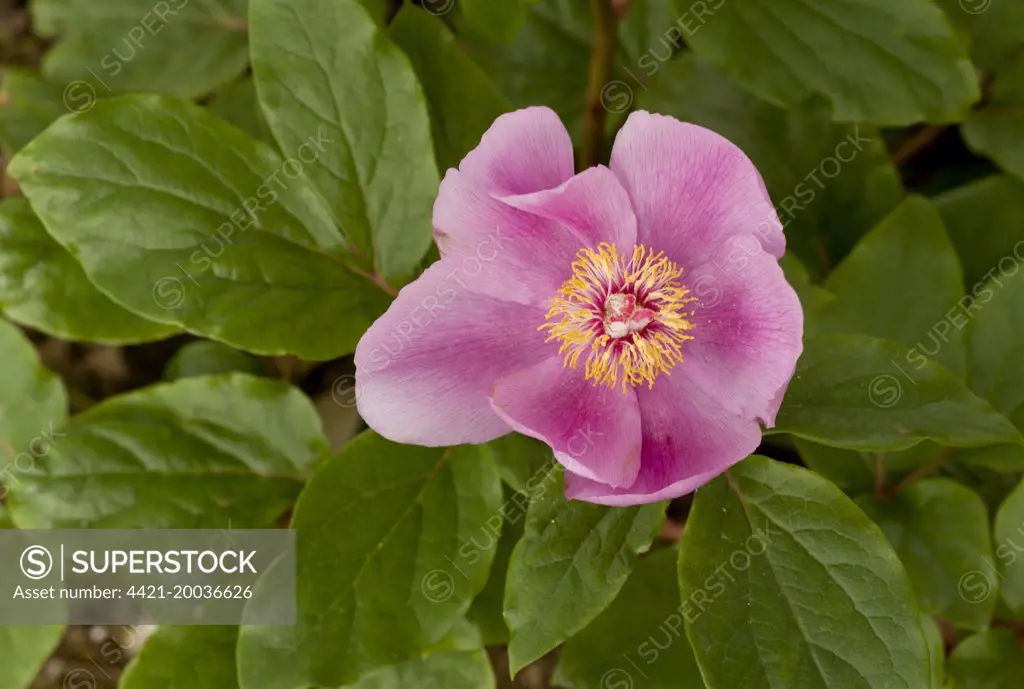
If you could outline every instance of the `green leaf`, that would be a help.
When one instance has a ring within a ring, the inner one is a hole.
[[[974,151],[992,159],[1006,171],[1024,180],[1024,52],[1019,52],[1011,63],[1007,64],[994,76],[990,89],[990,95],[983,107],[973,110],[962,129],[965,140]],[[1019,21],[1024,22],[1024,17]]]
[[[682,542],[679,571],[686,631],[703,674],[710,687],[834,687],[838,689],[928,686],[929,656],[910,586],[898,560],[879,529],[835,486],[807,470],[752,456],[697,492]]]
[[[39,462],[12,487],[9,504],[15,523],[24,529],[68,528],[271,528],[297,497],[312,461],[327,448],[320,422],[308,398],[283,383],[236,374],[207,378],[192,378],[139,390],[109,399],[70,420],[55,436],[45,462]]]
[[[216,342],[206,341],[189,342],[178,350],[168,363],[164,373],[164,378],[170,381],[184,378],[237,372],[260,376],[267,376],[267,369],[259,360],[246,353]]]
[[[34,347],[14,325],[0,319],[0,377],[4,381],[0,388],[0,460],[4,465],[3,469],[17,471],[20,478],[26,469],[25,464],[35,464],[18,456],[23,453],[42,456],[47,450],[36,441],[45,433],[51,433],[54,425],[60,425],[67,416],[67,395],[60,379],[41,364]],[[0,479],[9,488],[15,481],[4,474]]]
[[[407,7],[399,12],[389,29],[390,36],[409,57],[425,92],[431,119],[431,128],[438,167],[442,170],[457,166],[465,155],[479,144],[481,137],[498,116],[513,108],[481,69],[472,61],[442,22],[415,7]],[[517,5],[520,0],[502,0]]]
[[[513,675],[582,629],[610,604],[628,578],[640,553],[646,552],[664,519],[666,502],[619,509],[564,498],[563,478],[560,473],[558,478],[530,502],[524,536],[513,552],[506,580],[504,615],[511,634],[509,645],[509,664]]]
[[[985,71],[996,71],[1009,60],[1020,47],[1024,46],[1024,6],[1016,0],[937,0],[955,24],[967,29],[972,56],[976,64]]]
[[[869,453],[817,444],[800,438],[793,438],[794,444],[803,462],[811,470],[836,484],[839,488],[848,493],[857,494],[872,490],[875,482],[872,460]]]
[[[1024,182],[1005,176],[993,176],[946,192],[935,199],[935,205],[940,212],[963,265],[967,294],[977,297],[985,281],[1013,269],[1014,262],[1024,260],[1024,199]]]
[[[10,168],[49,233],[80,262],[92,283],[119,303],[147,318],[262,354],[294,353],[309,360],[327,359],[352,351],[360,336],[387,305],[386,295],[345,265],[349,253],[328,212],[308,183],[266,145],[252,140],[200,107],[165,97],[129,96],[100,101],[90,112],[61,119],[14,158]],[[317,150],[315,127],[307,150]]]
[[[59,117],[69,111],[63,100],[63,87],[48,83],[36,73],[28,70],[7,65],[4,69],[0,94],[0,142],[8,159]]]
[[[865,334],[899,343],[909,348],[905,365],[910,365],[923,356],[942,365],[959,378],[965,374],[965,355],[963,330],[969,322],[958,302],[964,293],[960,264],[954,247],[946,234],[941,218],[932,205],[922,197],[912,196],[907,199],[887,218],[858,243],[851,254],[829,276],[823,286],[837,297],[817,314],[821,331],[834,334]]]
[[[974,630],[986,629],[993,613],[996,597],[990,596],[983,600],[969,599],[962,591],[963,581],[992,557],[991,537],[987,510],[981,498],[967,487],[946,478],[931,478],[916,482],[887,499],[868,494],[857,499],[858,506],[881,527],[901,560],[923,610],[934,613],[959,627]]]
[[[34,28],[43,37],[55,37],[60,40],[43,58],[43,72],[54,83],[69,84],[67,94],[69,107],[77,111],[88,109],[97,95],[138,91],[164,93],[190,99],[208,92],[242,74],[248,62],[246,27],[247,0],[205,0],[201,2],[170,0],[155,3],[151,0],[109,0],[99,3],[88,0],[37,0],[31,4]]]
[[[816,101],[803,103],[788,111],[758,98],[738,87],[722,69],[690,52],[663,65],[652,64],[650,89],[639,91],[640,106],[710,128],[739,146],[753,161],[763,177],[786,233],[789,252],[795,253],[815,278],[824,275],[849,252],[856,242],[898,205],[903,195],[902,183],[878,131],[869,125],[832,124],[825,109]]]
[[[830,302],[834,301],[836,297],[825,289],[812,283],[810,276],[807,270],[795,255],[787,252],[780,260],[780,264],[788,281],[799,297],[804,314],[804,337],[813,337],[821,334],[821,328],[819,322],[819,315]]]
[[[593,34],[589,3],[585,0],[549,0],[533,5],[529,10],[524,26],[508,45],[496,45],[485,37],[475,36],[470,32],[460,32],[460,39],[477,62],[517,108],[532,105],[545,105],[554,109],[573,136],[580,132]]]
[[[194,627],[161,627],[145,641],[139,654],[128,665],[118,685],[122,689],[237,689],[238,685],[235,664],[235,651],[238,635],[238,627],[198,626]]]
[[[504,481],[516,491],[532,494],[548,481],[553,480],[558,466],[549,447],[540,441],[517,433],[510,433],[483,446],[482,449],[497,465]]]
[[[492,40],[503,42],[509,41],[525,24],[527,11],[524,0],[461,0],[460,7],[467,23],[482,35]]]
[[[676,572],[677,550],[667,548],[643,558],[612,604],[588,626],[565,643],[560,653],[558,671],[567,685],[580,688],[599,687],[606,689],[635,686],[645,689],[705,689],[704,684],[683,628],[682,605],[677,605],[679,592]]]
[[[328,461],[310,481],[299,500],[292,522],[298,541],[298,623],[293,627],[244,627],[240,636],[239,671],[242,689],[304,689],[311,686],[334,687],[350,683],[372,669],[416,658],[439,642],[462,617],[486,582],[495,549],[479,547],[493,518],[501,519],[502,491],[497,469],[475,447],[431,448],[397,445],[366,431]]]
[[[854,0],[837,4],[828,0],[776,0],[768,4],[755,0],[720,0],[708,3],[687,39],[695,52],[723,66],[733,78],[759,96],[781,106],[793,106],[817,94],[829,100],[836,121],[868,121],[876,124],[903,125],[919,122],[959,122],[980,95],[975,71],[948,20],[931,0]],[[676,0],[680,12],[691,12],[689,0]]]
[[[346,685],[345,689],[495,689],[496,681],[486,652],[482,650],[467,651],[445,651],[432,654],[423,659],[383,668],[371,672],[352,685]]]
[[[945,645],[940,628],[932,616],[922,612],[920,616],[921,627],[928,647],[931,669],[930,682],[927,686],[933,689],[942,689],[945,673],[944,667],[945,663]]]
[[[990,593],[998,574],[1001,597],[1014,614],[1020,616],[1024,611],[1024,568],[1012,566],[1018,558],[1018,554],[1024,551],[1024,481],[1014,489],[997,510],[993,528],[993,536],[996,544],[995,555],[998,559],[997,572],[993,572],[991,566],[975,566],[983,576],[977,577],[977,583],[985,587]]]
[[[825,446],[795,437],[793,442],[805,464],[812,470],[833,482],[845,492],[855,495],[876,490],[876,466],[880,460],[887,487],[896,485],[898,480],[927,462],[939,459],[941,454],[948,451],[929,441],[924,441],[905,450],[882,452],[866,452]],[[965,451],[974,451],[981,448],[970,448]]]
[[[947,665],[948,676],[953,680],[957,689],[1019,689],[1020,679],[1024,672],[1024,653],[1014,630],[1006,629],[997,629],[976,634],[966,639],[958,645],[949,658]]]
[[[5,668],[0,676],[0,689],[24,689],[30,686],[42,666],[63,636],[64,628],[59,626],[2,626],[0,630],[0,667]]]
[[[432,152],[429,123],[425,99],[407,58],[380,30],[356,0],[260,0],[252,6],[251,50],[257,94],[269,125],[282,151],[292,152],[319,134],[330,143],[304,171],[331,208],[335,222],[360,252],[362,265],[385,278],[401,278],[411,272],[432,242],[431,214],[439,179]]]
[[[24,197],[13,197],[0,202],[0,308],[12,320],[64,339],[111,344],[132,343],[161,339],[177,332],[176,327],[146,320],[125,309],[96,288],[70,253],[48,234]]]
[[[1024,271],[1020,270],[1020,264],[1014,263],[1013,272],[997,273],[977,293],[976,309],[971,315],[968,342],[968,366],[970,387],[975,394],[986,399],[1020,429],[1024,429],[1024,337]]]
[[[274,144],[274,140],[258,102],[254,82],[250,77],[229,84],[219,91],[209,104],[209,109],[223,119],[239,128],[254,139]]]
[[[865,336],[829,335],[808,340],[788,389],[775,426],[769,433],[787,432],[806,439],[832,446],[871,451],[905,449],[927,439],[949,446],[978,446],[1003,442],[1022,443],[1024,438],[1009,421],[942,367],[922,359],[913,370],[905,364],[909,351],[897,344]]]
[[[487,645],[507,645],[509,638],[509,632],[503,616],[503,605],[506,583],[506,575],[513,550],[523,535],[524,531],[526,509],[529,503],[529,496],[506,489],[503,510],[504,519],[501,525],[500,538],[493,528],[480,536],[482,543],[478,544],[478,549],[495,548],[495,554],[489,577],[484,587],[474,600],[467,614],[467,619],[479,629],[483,643]]]

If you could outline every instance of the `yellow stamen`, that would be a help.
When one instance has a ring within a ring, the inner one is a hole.
[[[642,245],[634,246],[631,257],[619,254],[615,246],[603,242],[595,249],[581,249],[572,265],[573,275],[562,286],[552,301],[544,324],[538,329],[550,331],[547,341],[557,340],[566,366],[575,369],[586,352],[585,374],[595,385],[620,386],[624,394],[630,387],[645,383],[651,388],[660,373],[668,374],[675,365],[683,361],[681,343],[694,338],[685,333],[694,327],[686,317],[692,315],[686,305],[697,300],[678,282],[684,271],[665,256]]]

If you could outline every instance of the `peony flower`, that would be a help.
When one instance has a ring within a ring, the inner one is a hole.
[[[574,174],[573,149],[568,133],[551,109],[529,108],[499,117],[477,146],[441,183],[432,218],[441,259],[405,288],[361,340],[355,354],[358,409],[370,427],[395,442],[432,446],[487,442],[514,430],[547,443],[565,469],[567,497],[615,506],[645,503],[690,493],[754,451],[761,439],[761,424],[771,427],[802,348],[802,307],[777,263],[786,248],[783,233],[757,169],[735,145],[707,129],[643,111],[632,113],[616,138],[609,164]]]

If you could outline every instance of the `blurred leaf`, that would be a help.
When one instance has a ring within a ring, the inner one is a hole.
[[[988,513],[980,497],[965,486],[945,478],[930,478],[916,482],[887,499],[865,494],[856,500],[859,507],[882,528],[905,568],[923,611],[937,614],[960,628],[979,630],[986,628],[992,616],[996,600],[994,594],[982,600],[969,599],[962,589],[964,579],[983,566],[984,559],[991,560],[992,552]]]
[[[881,460],[887,486],[892,486],[901,478],[928,461],[935,460],[944,450],[931,441],[924,441],[905,450],[881,452],[868,452],[825,446],[795,437],[794,442],[804,463],[815,472],[828,479],[849,494],[857,494],[874,491],[875,487],[875,470],[877,460]]]
[[[830,122],[826,110],[817,102],[806,102],[793,109],[783,110],[740,89],[720,68],[690,52],[662,66],[652,80],[648,91],[640,91],[640,106],[710,128],[736,144],[752,159],[763,177],[786,233],[788,246],[815,278],[824,275],[851,250],[855,243],[898,205],[903,194],[902,184],[878,131],[869,125],[843,125]]]
[[[866,121],[882,125],[905,125],[920,122],[960,122],[980,94],[974,67],[944,14],[929,0],[854,0],[838,4],[824,0],[775,0],[769,4],[754,0],[711,0],[687,39],[695,52],[723,66],[733,78],[760,97],[782,106],[793,106],[818,93],[829,101],[836,121]],[[682,13],[690,10],[690,0],[677,0],[676,6]]]
[[[952,455],[952,460],[958,463],[985,468],[992,471],[1004,474],[1019,474],[1024,472],[1024,448],[1018,445],[993,445],[984,447],[957,449]]]
[[[500,537],[496,530],[488,528],[479,537],[482,543],[474,543],[477,550],[495,549],[495,554],[489,577],[484,587],[474,600],[467,614],[467,619],[478,627],[485,645],[506,645],[510,637],[503,615],[503,606],[506,576],[513,549],[523,536],[526,512],[529,502],[527,495],[507,489],[502,512],[504,517],[500,526]]]
[[[271,528],[297,497],[312,461],[327,448],[319,420],[307,398],[281,382],[236,375],[189,379],[155,386],[114,397],[73,418],[56,432],[45,462],[36,462],[32,471],[19,474],[19,482],[10,487],[9,508],[18,527],[26,529],[82,528]]]
[[[466,20],[476,31],[490,39],[501,42],[507,42],[525,25],[527,9],[525,5],[525,0],[462,0],[459,5]]]
[[[950,446],[979,446],[1004,442],[1022,443],[1024,438],[1009,421],[942,367],[926,361],[911,372],[897,364],[905,360],[908,350],[897,344],[865,336],[831,335],[808,340],[788,389],[774,429],[766,432],[785,432],[826,445],[862,450],[902,450],[928,439]]]
[[[46,82],[41,76],[32,71],[12,66],[5,66],[3,70],[2,87],[0,94],[0,143],[3,147],[4,155],[9,158],[54,121],[69,110],[63,102],[63,87]]]
[[[940,216],[931,204],[921,197],[911,196],[857,244],[851,253],[829,276],[823,286],[838,298],[822,309],[818,316],[822,332],[834,334],[863,334],[890,340],[911,348],[903,365],[909,366],[925,359],[935,361],[961,379],[965,373],[964,329],[970,321],[957,304],[964,292],[960,264],[954,247],[947,236]]]
[[[1024,180],[1024,42],[1021,49],[1012,62],[996,73],[991,86],[991,94],[982,107],[973,111],[963,126],[963,135],[968,145],[975,151],[992,159],[1006,171]],[[1024,15],[1019,21],[1024,25]],[[1021,32],[1024,37],[1024,27]]]
[[[1019,689],[1021,678],[1024,674],[1024,652],[1015,631],[1007,629],[996,629],[976,634],[962,641],[951,654],[947,663],[947,672],[957,689]]]
[[[497,44],[469,26],[460,27],[459,39],[473,57],[516,108],[538,105],[550,106],[559,116],[574,139],[580,133],[587,104],[586,89],[594,31],[589,0],[546,0],[531,4],[523,27],[508,44]],[[614,60],[612,78],[601,91],[601,102],[612,115],[622,115],[632,105],[637,89],[644,87],[636,73],[638,68],[635,52],[647,50],[647,41],[653,42],[663,32],[669,32],[674,13],[662,8],[665,0],[635,0],[618,27],[620,40]],[[666,34],[676,41],[674,45],[683,46],[674,34]]]
[[[151,0],[35,0],[30,4],[34,29],[43,37],[58,37],[58,42],[43,58],[43,72],[54,83],[68,84],[68,103],[75,111],[88,109],[96,96],[127,92],[155,92],[190,98],[207,93],[241,74],[248,63],[246,25],[248,0],[169,0],[158,2]]]
[[[1024,613],[1024,567],[1013,567],[1014,562],[1018,559],[1019,553],[1024,552],[1024,482],[1021,482],[1007,497],[996,512],[993,530],[993,537],[996,544],[995,555],[998,560],[997,566],[1001,598],[1017,617]],[[990,589],[995,583],[995,574],[987,564],[976,567],[986,578],[978,583],[987,583]]]
[[[980,68],[987,71],[997,70],[1007,61],[1024,45],[1024,5],[1017,0],[937,0],[938,4],[945,10],[954,23],[967,30],[973,59]]]
[[[909,582],[884,536],[836,486],[806,470],[756,456],[747,459],[698,491],[682,540],[679,573],[687,635],[709,686],[754,689],[773,687],[928,687],[929,654]]]
[[[646,552],[664,519],[666,503],[657,503],[636,507],[610,507],[565,499],[562,480],[557,480],[533,499],[528,510],[524,536],[513,552],[506,580],[504,614],[511,636],[509,643],[509,663],[513,675],[582,629],[610,604],[628,578],[640,553]]]
[[[1016,262],[1013,271],[995,275],[977,294],[977,310],[972,314],[968,334],[968,366],[970,386],[974,393],[988,401],[1020,429],[1024,430],[1024,272]]]
[[[683,628],[683,615],[678,604],[679,591],[676,570],[678,555],[676,549],[666,548],[642,559],[611,605],[584,629],[565,643],[560,654],[558,672],[570,687],[613,689],[635,685],[644,689],[705,689],[704,684]]]
[[[252,78],[246,78],[229,84],[219,91],[209,104],[209,109],[223,119],[239,128],[254,139],[276,145],[258,102],[254,83]]]
[[[213,341],[198,341],[188,343],[179,349],[168,363],[164,372],[164,378],[170,381],[185,378],[238,372],[259,376],[267,376],[267,370],[260,360],[244,352]]]
[[[945,645],[940,628],[932,616],[922,612],[920,619],[922,630],[928,647],[931,669],[930,681],[927,686],[933,689],[942,689],[945,673]]]
[[[235,665],[235,650],[239,628],[217,626],[169,627],[160,628],[146,640],[139,654],[128,665],[118,685],[119,689],[237,689],[238,685]]]
[[[482,446],[482,451],[486,454],[497,464],[503,480],[516,491],[531,494],[538,490],[547,490],[542,485],[557,478],[555,474],[558,465],[549,446],[538,440],[513,432]]]
[[[15,197],[0,201],[0,307],[7,316],[15,321],[63,339],[112,344],[141,342],[165,338],[177,332],[179,328],[144,319],[125,309],[96,288],[70,253],[47,233],[25,198]]]
[[[341,689],[496,689],[495,678],[486,652],[482,650],[468,651],[446,651],[431,654],[424,658],[372,671],[353,684],[345,686]]]
[[[30,686],[33,680],[62,637],[65,629],[59,626],[2,626],[0,630],[0,667],[4,668],[0,676],[0,689],[24,689]]]
[[[335,223],[356,248],[363,266],[386,278],[401,278],[412,272],[432,241],[431,214],[439,180],[432,153],[429,120],[424,95],[407,58],[379,29],[356,0],[261,0],[253,6],[251,50],[257,94],[268,123],[282,151],[295,153],[312,138],[322,137],[327,144],[303,170],[331,211]]]
[[[118,302],[141,316],[261,354],[294,353],[311,360],[329,359],[352,351],[360,336],[387,305],[386,295],[347,267],[348,249],[325,206],[301,175],[293,177],[287,164],[265,144],[253,141],[206,110],[181,101],[157,96],[127,96],[101,101],[90,112],[62,119],[18,154],[9,166],[48,231],[79,261],[92,282]]]
[[[844,491],[851,494],[857,494],[873,490],[875,482],[873,467],[872,453],[844,449],[811,442],[798,437],[793,439],[794,444],[798,451],[801,459],[809,469],[831,481]]]
[[[993,275],[1008,272],[1015,262],[1024,260],[1024,189],[1024,182],[1005,176],[993,176],[946,192],[935,199],[936,208],[940,211],[950,236],[961,258],[967,294],[977,297],[984,281],[991,279]]]
[[[465,54],[453,35],[441,21],[414,7],[407,7],[400,11],[389,28],[390,36],[409,57],[425,92],[430,113],[432,133],[438,166],[442,170],[458,166],[463,157],[479,144],[481,137],[498,116],[512,109],[511,105],[479,67]],[[519,0],[503,0],[504,2],[518,5]]]
[[[489,519],[500,514],[502,495],[497,469],[473,447],[427,448],[394,444],[366,431],[329,460],[310,480],[296,508],[291,527],[298,533],[298,623],[292,627],[244,627],[240,637],[238,664],[242,689],[305,689],[310,686],[338,687],[352,682],[370,670],[417,658],[441,640],[464,614],[486,581],[495,550],[472,549],[470,539],[483,537]]]
[[[460,39],[478,63],[517,108],[533,105],[546,105],[555,110],[571,133],[575,135],[580,129],[585,101],[585,93],[593,33],[588,0],[546,0],[530,7],[524,26],[508,45],[496,45],[485,37],[466,32],[460,34]]]
[[[787,253],[779,260],[787,280],[796,292],[801,302],[804,314],[804,337],[813,337],[821,334],[819,319],[820,314],[829,303],[835,300],[836,296],[825,289],[812,283],[806,267],[791,253]]]
[[[0,318],[0,379],[4,380],[0,388],[0,460],[3,470],[16,470],[20,477],[25,470],[23,461],[15,459],[18,454],[30,452],[34,454],[46,451],[34,449],[39,445],[34,440],[53,430],[54,425],[59,426],[67,416],[67,395],[61,380],[41,364],[35,348],[16,327]],[[1,474],[0,479],[8,488],[16,482]]]

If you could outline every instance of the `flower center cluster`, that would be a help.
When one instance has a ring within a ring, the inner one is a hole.
[[[683,361],[681,343],[694,338],[686,334],[693,326],[685,317],[693,314],[686,306],[695,300],[679,282],[683,270],[663,255],[641,245],[634,246],[631,256],[621,255],[613,245],[602,243],[595,249],[581,249],[572,265],[573,276],[563,284],[551,305],[541,329],[550,331],[547,341],[558,340],[561,344],[559,353],[564,355],[566,366],[575,369],[581,358],[585,358],[586,379],[593,381],[594,385],[621,386],[622,391],[645,382],[651,388],[660,372],[666,373]]]

